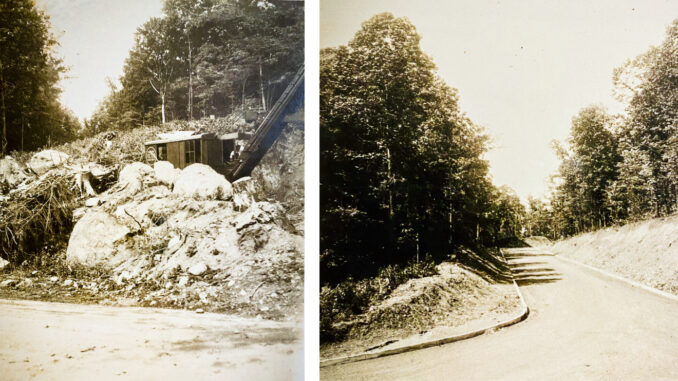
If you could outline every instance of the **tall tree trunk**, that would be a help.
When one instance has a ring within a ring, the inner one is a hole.
[[[165,124],[166,121],[165,116],[165,94],[164,91],[161,95],[161,100],[162,104],[161,108],[162,120],[162,124]]]
[[[0,108],[2,116],[2,141],[0,142],[0,146],[2,156],[3,158],[6,154],[7,145],[6,124],[5,96],[5,85],[3,72],[2,67],[2,62],[0,62]]]
[[[453,239],[452,235],[453,229],[452,216],[452,202],[450,202],[448,214],[448,222],[449,226],[448,235],[449,233],[448,242],[448,247],[450,248],[452,247]]]
[[[247,76],[243,79],[242,88],[242,102],[241,107],[244,112],[245,106],[245,94],[246,88]]]
[[[189,75],[189,84],[188,107],[188,114],[189,120],[193,120],[193,87],[192,64],[192,50],[191,46],[190,33],[188,36],[188,53]]]
[[[262,102],[263,111],[266,112],[267,108],[265,96],[263,82],[263,72],[261,60],[259,62],[259,72],[260,86],[260,90]]]
[[[419,236],[419,232],[417,232],[416,235],[416,263],[419,263],[420,253],[420,245]]]
[[[1,97],[0,105],[2,116],[2,140],[0,144],[1,148],[2,158],[6,155],[7,146],[8,144],[7,140],[6,125],[6,121],[5,98],[5,89],[4,82],[2,82],[2,78],[0,78],[0,99]]]
[[[393,198],[391,184],[392,184],[391,163],[391,159],[390,150],[387,146],[386,150],[387,158],[387,174],[388,182],[389,204],[389,216],[390,220],[392,220],[394,215],[393,206]]]

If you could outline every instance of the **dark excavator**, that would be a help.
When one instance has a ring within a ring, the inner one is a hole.
[[[280,135],[284,126],[284,119],[286,115],[292,114],[299,110],[303,105],[304,99],[304,66],[302,65],[298,70],[286,88],[260,124],[240,155],[240,162],[232,172],[227,176],[229,180],[233,181],[245,176],[249,176],[254,168]]]

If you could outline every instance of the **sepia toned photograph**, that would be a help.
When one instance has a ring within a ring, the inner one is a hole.
[[[304,0],[0,0],[0,316],[0,380],[300,380],[304,378],[303,325],[304,289],[304,183],[305,13]]]
[[[452,1],[320,0],[319,114],[320,118],[319,369],[320,380],[623,380],[678,379],[678,249],[674,245],[678,230],[678,3],[669,1]]]

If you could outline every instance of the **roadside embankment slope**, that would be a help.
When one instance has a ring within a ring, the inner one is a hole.
[[[345,320],[335,321],[333,325],[346,333],[342,340],[322,343],[320,347],[320,358],[325,360],[424,343],[472,332],[514,318],[521,313],[522,305],[511,280],[508,266],[498,259],[492,264],[486,261],[483,267],[478,262],[475,267],[451,261],[442,262],[436,266],[435,275],[411,279],[400,285],[381,300],[375,301],[362,313]],[[465,257],[465,262],[482,261],[482,257],[470,250],[462,250],[458,254]],[[375,282],[386,281],[382,278],[375,278]],[[321,299],[326,297],[323,293],[329,291],[325,289],[321,294]]]
[[[612,227],[558,241],[547,247],[555,254],[581,262],[619,275],[667,292],[678,295],[678,215],[668,216],[629,224],[619,227]]]

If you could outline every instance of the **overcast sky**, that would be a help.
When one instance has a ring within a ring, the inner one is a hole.
[[[61,96],[62,103],[74,111],[79,118],[89,117],[95,109],[97,104],[108,92],[106,81],[107,76],[116,81],[122,73],[125,58],[133,44],[136,28],[153,16],[161,16],[162,0],[37,0],[38,7],[45,10],[50,17],[53,32],[58,38],[60,45],[57,51],[71,69],[66,75],[72,77],[61,82],[61,86],[64,90]]]
[[[364,21],[376,13],[388,11],[399,17],[405,16],[418,28],[423,50],[432,56],[447,84],[459,90],[461,108],[475,122],[484,126],[493,138],[495,147],[487,154],[495,184],[511,186],[523,200],[529,195],[540,196],[546,194],[548,176],[557,169],[558,161],[549,144],[552,139],[565,140],[569,133],[571,119],[581,108],[591,104],[601,104],[613,113],[624,109],[612,96],[612,70],[662,41],[667,27],[678,14],[678,1],[660,0],[631,1],[627,0],[522,0],[518,1],[476,0],[435,1],[389,0],[320,0],[320,48],[346,44]]]

